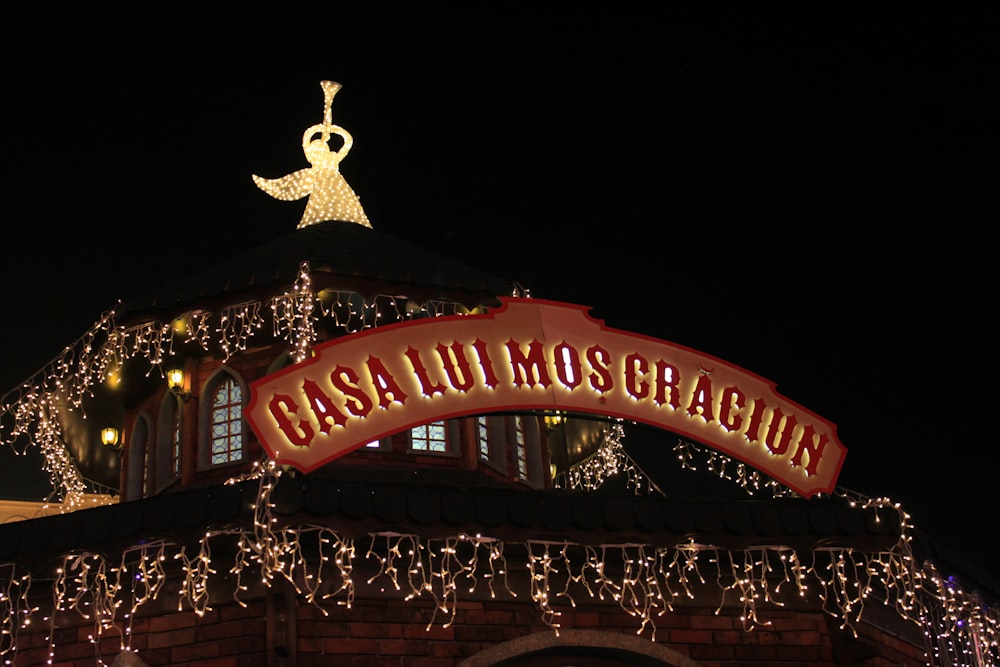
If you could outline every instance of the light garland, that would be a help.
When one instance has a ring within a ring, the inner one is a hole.
[[[53,587],[53,610],[75,614],[94,623],[93,643],[112,628],[123,634],[122,648],[130,650],[130,624],[141,606],[157,598],[164,589],[164,561],[180,561],[183,581],[178,592],[178,610],[188,607],[198,616],[210,612],[209,582],[221,569],[211,553],[214,540],[233,539],[238,546],[229,573],[235,575],[233,598],[238,604],[249,589],[244,578],[251,567],[258,570],[260,584],[269,588],[281,577],[304,601],[322,610],[327,600],[350,607],[357,592],[354,576],[359,541],[367,542],[363,557],[375,566],[365,585],[398,591],[404,600],[431,598],[435,611],[427,627],[439,621],[446,627],[453,623],[460,596],[477,593],[484,581],[491,600],[502,594],[517,598],[508,563],[511,551],[523,553],[529,596],[544,623],[559,633],[562,603],[575,607],[585,600],[611,601],[637,620],[637,634],[656,640],[656,619],[682,600],[701,598],[713,574],[719,597],[716,615],[730,602],[739,606],[745,631],[770,623],[764,616],[767,609],[784,607],[788,595],[805,598],[814,585],[823,610],[851,630],[861,621],[865,604],[880,603],[925,628],[931,650],[928,664],[973,664],[968,657],[974,651],[981,666],[1000,663],[1000,612],[983,606],[953,583],[936,576],[931,565],[916,569],[903,541],[893,550],[871,554],[840,547],[813,550],[808,565],[795,550],[782,544],[731,550],[692,541],[665,548],[641,543],[587,545],[566,541],[503,541],[489,536],[460,534],[430,540],[411,534],[378,532],[352,539],[324,526],[281,526],[270,498],[281,471],[270,461],[231,483],[258,479],[258,494],[252,527],[206,531],[191,557],[186,547],[163,542],[128,548],[115,568],[99,553],[66,555]],[[5,592],[0,599],[6,654],[16,651],[17,628],[26,627],[34,610],[28,606],[26,584],[31,575],[9,565],[0,567]],[[50,634],[50,657],[55,651],[54,614]]]
[[[19,629],[30,626],[32,612],[37,612],[37,608],[32,607],[29,601],[31,582],[31,575],[22,566],[11,564],[0,565],[0,657],[4,664],[12,664],[13,656],[16,652]]]
[[[350,608],[358,590],[354,577],[358,552],[376,568],[365,584],[399,591],[404,600],[431,597],[435,611],[429,623],[452,624],[462,593],[517,597],[508,561],[512,550],[523,553],[529,596],[544,622],[558,633],[563,602],[572,606],[585,599],[612,600],[637,620],[638,632],[655,639],[655,620],[682,599],[695,599],[713,577],[720,596],[716,614],[727,604],[739,604],[745,630],[768,624],[764,611],[784,605],[784,588],[790,586],[800,598],[815,590],[823,610],[852,632],[867,605],[881,604],[924,629],[929,664],[1000,666],[1000,612],[936,573],[933,563],[916,564],[909,547],[909,516],[887,498],[867,498],[841,489],[835,494],[856,507],[897,514],[904,534],[893,550],[871,554],[844,548],[815,550],[805,562],[797,551],[781,545],[733,551],[693,542],[666,548],[645,544],[585,545],[567,542],[506,542],[490,536],[460,534],[430,541],[411,534],[375,533],[352,539],[324,526],[280,526],[269,497],[280,472],[270,463],[251,472],[260,482],[252,529],[228,528],[207,531],[193,550],[166,542],[130,546],[113,566],[102,554],[68,554],[53,587],[53,613],[45,619],[54,631],[56,613],[78,615],[94,622],[91,642],[110,631],[121,632],[123,650],[131,650],[131,622],[142,606],[163,596],[167,562],[180,563],[178,607],[202,615],[211,610],[209,585],[222,566],[211,553],[214,541],[234,539],[237,549],[224,571],[234,576],[233,600],[243,605],[251,571],[268,587],[281,578],[306,602],[322,610],[330,602]],[[29,444],[40,445],[52,483],[66,510],[82,507],[85,485],[64,444],[58,416],[61,410],[80,409],[95,385],[119,371],[127,359],[145,358],[152,373],[173,355],[176,342],[195,343],[207,351],[214,342],[228,356],[244,349],[263,326],[262,302],[244,302],[223,308],[213,329],[214,314],[203,309],[185,314],[182,325],[148,322],[126,328],[115,325],[114,311],[107,312],[87,333],[31,379],[0,399],[0,441],[21,454]],[[369,301],[352,291],[327,290],[313,294],[308,264],[303,262],[291,291],[270,300],[274,336],[286,340],[296,356],[307,355],[319,325],[349,332],[409,319],[468,313],[460,304],[438,300],[419,304],[403,297],[380,295]],[[0,564],[0,658],[13,665],[19,631],[27,628],[38,611],[27,602],[32,575],[17,564]],[[593,491],[617,473],[629,475],[629,489],[657,491],[621,447],[623,432],[616,423],[596,456],[574,469],[570,488]],[[680,440],[674,449],[682,469],[704,469],[743,488],[750,496],[765,489],[775,498],[795,496],[794,492],[715,451]],[[50,654],[55,651],[54,632],[50,632]]]
[[[245,351],[249,340],[263,325],[264,321],[260,313],[261,303],[257,301],[250,301],[225,307],[221,311],[219,317],[219,325],[215,332],[220,334],[219,343],[223,351],[223,361],[228,361],[231,356],[237,352]]]
[[[603,436],[602,441],[597,450],[592,455],[568,468],[566,475],[566,488],[576,490],[595,491],[608,481],[624,473],[626,477],[627,488],[637,494],[655,491],[663,496],[661,491],[626,452],[622,444],[625,435],[623,424],[619,421],[610,426]]]
[[[315,327],[316,318],[315,314],[317,299],[311,288],[311,280],[308,262],[302,262],[292,292],[272,299],[273,325],[274,337],[280,336],[292,345],[293,351],[292,356],[296,364],[309,356],[310,346],[317,338]]]
[[[61,410],[83,411],[84,400],[93,395],[95,385],[119,378],[124,364],[131,359],[144,359],[148,364],[147,374],[164,371],[164,364],[175,356],[178,343],[195,344],[207,352],[215,343],[226,360],[245,349],[264,326],[263,309],[271,308],[273,336],[289,343],[294,361],[304,360],[317,337],[316,326],[339,329],[348,334],[372,327],[426,317],[466,314],[470,311],[455,301],[431,300],[419,304],[405,297],[378,294],[369,301],[355,291],[331,290],[313,294],[309,262],[302,262],[292,290],[264,301],[247,301],[225,306],[216,314],[203,309],[191,311],[172,322],[149,321],[126,327],[116,325],[114,309],[107,312],[78,340],[66,348],[58,357],[12,391],[0,398],[0,446],[10,446],[15,453],[24,454],[29,446],[39,445],[52,486],[52,497],[61,498],[61,511],[73,511],[85,506],[86,484],[65,445],[58,416]]]
[[[191,555],[186,547],[164,542],[138,545],[126,549],[115,567],[100,553],[67,554],[53,584],[53,613],[50,617],[49,656],[55,655],[55,613],[73,613],[95,624],[90,639],[96,645],[101,635],[113,630],[122,635],[122,650],[131,650],[131,623],[141,607],[161,596],[167,576],[164,563],[172,560],[182,564],[177,606],[201,616],[211,610],[209,585],[220,568],[211,552],[214,541],[234,539],[237,548],[228,572],[234,576],[233,600],[242,605],[249,587],[245,578],[253,568],[265,588],[282,578],[306,602],[323,611],[328,601],[350,608],[358,591],[354,576],[359,541],[367,542],[363,558],[376,566],[364,585],[397,590],[405,600],[430,597],[435,610],[428,624],[452,624],[461,594],[517,597],[508,562],[512,550],[523,553],[529,596],[544,623],[558,634],[563,602],[573,607],[588,599],[614,602],[638,622],[637,634],[656,638],[656,619],[682,600],[700,599],[712,578],[719,595],[717,615],[729,604],[741,606],[740,618],[746,632],[769,624],[765,610],[784,607],[789,595],[804,599],[813,589],[824,611],[853,633],[867,605],[882,604],[925,630],[929,665],[1000,665],[1000,612],[961,590],[957,583],[940,577],[931,562],[916,566],[909,548],[908,515],[886,499],[870,499],[845,491],[837,493],[853,506],[899,513],[905,535],[892,550],[866,554],[850,548],[816,548],[807,560],[785,544],[732,550],[692,541],[667,548],[638,543],[588,545],[565,541],[503,541],[490,536],[461,534],[429,540],[417,535],[379,532],[351,539],[325,526],[281,526],[270,497],[282,471],[269,461],[229,483],[259,480],[252,528],[228,528],[206,531]],[[37,610],[27,602],[31,575],[18,565],[0,565],[0,656],[12,665],[19,630],[28,627]],[[699,446],[683,442],[684,462],[689,468],[700,453]],[[714,473],[730,468],[715,461]]]
[[[49,652],[55,655],[55,613],[73,613],[95,624],[90,639],[96,646],[101,635],[113,630],[122,635],[122,650],[131,650],[131,623],[141,606],[159,598],[166,580],[165,561],[180,561],[182,582],[178,592],[178,610],[188,608],[199,616],[211,611],[209,585],[220,568],[212,554],[212,543],[227,538],[238,545],[229,572],[235,576],[233,599],[240,605],[249,588],[244,577],[255,568],[261,585],[269,588],[280,577],[306,602],[322,610],[329,599],[349,608],[358,592],[354,576],[359,540],[367,543],[364,559],[375,563],[375,572],[364,584],[398,590],[405,600],[430,597],[436,610],[428,623],[452,624],[461,594],[476,594],[484,581],[491,600],[503,594],[516,598],[508,561],[511,550],[524,554],[529,596],[546,625],[559,632],[562,602],[573,607],[588,599],[614,602],[638,622],[637,634],[656,638],[656,619],[683,599],[702,598],[708,581],[714,579],[719,595],[717,614],[729,603],[741,606],[740,618],[747,632],[766,624],[765,610],[785,606],[783,587],[792,586],[792,597],[804,598],[814,588],[822,609],[851,631],[861,621],[865,605],[882,604],[925,629],[929,665],[1000,665],[1000,611],[963,592],[956,582],[940,578],[930,562],[916,567],[906,538],[886,552],[862,553],[850,548],[817,548],[806,562],[794,549],[780,545],[731,550],[692,541],[667,548],[641,543],[588,545],[565,541],[503,541],[490,536],[461,534],[429,540],[413,534],[375,533],[352,540],[325,526],[280,526],[270,497],[282,472],[270,461],[230,483],[258,479],[258,491],[252,528],[228,528],[206,531],[191,556],[187,547],[162,542],[126,548],[115,567],[100,553],[67,554],[53,584],[53,613],[50,617]],[[11,564],[0,566],[0,607],[1,655],[12,665],[19,630],[28,627],[36,610],[27,602],[31,573]],[[842,496],[855,506],[902,512],[884,499],[867,499],[845,491]],[[686,443],[689,464],[697,447]]]

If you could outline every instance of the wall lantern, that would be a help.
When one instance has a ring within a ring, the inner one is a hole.
[[[118,445],[119,441],[119,430],[110,424],[101,429],[100,435],[102,444],[109,447],[114,447]]]
[[[179,367],[174,367],[166,370],[166,379],[168,387],[172,393],[182,398],[186,397],[188,393],[186,386],[187,379],[184,370]]]

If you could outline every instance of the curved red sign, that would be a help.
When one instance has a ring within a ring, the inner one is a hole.
[[[501,307],[486,314],[430,318],[370,329],[318,345],[312,358],[252,383],[247,419],[273,461],[308,472],[371,441],[435,420],[499,411],[558,410],[618,417],[659,427],[698,441],[761,471],[806,497],[833,490],[846,454],[832,423],[778,394],[773,383],[743,369],[690,348],[638,334],[612,329],[590,316],[585,306],[535,299],[505,298]]]

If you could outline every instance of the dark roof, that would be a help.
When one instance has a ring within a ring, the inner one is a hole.
[[[426,249],[355,223],[333,221],[310,225],[271,240],[149,292],[124,299],[123,314],[185,306],[201,299],[218,297],[254,289],[293,284],[297,277],[300,263],[308,260],[311,272],[321,273],[375,291],[392,286],[407,287],[407,295],[414,290],[428,298],[450,296],[470,307],[482,304],[485,298],[510,294],[514,283]]]

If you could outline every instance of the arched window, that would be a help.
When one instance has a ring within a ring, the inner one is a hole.
[[[182,413],[180,399],[172,393],[167,393],[162,402],[157,423],[157,430],[155,468],[156,491],[159,492],[179,478],[181,470],[181,425]]]
[[[150,421],[148,415],[141,414],[136,417],[129,440],[127,474],[125,482],[126,500],[138,500],[149,493],[149,474],[150,470],[149,449]]]
[[[236,373],[227,368],[223,368],[207,383],[202,398],[202,428],[199,458],[199,467],[206,467],[229,464],[243,461],[246,455],[244,438],[245,428],[243,416],[243,408],[246,391],[241,379]]]

